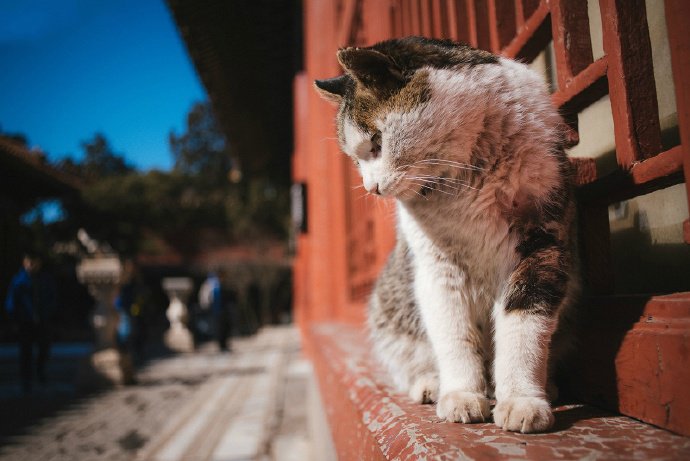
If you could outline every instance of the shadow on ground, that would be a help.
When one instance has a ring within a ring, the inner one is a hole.
[[[94,368],[90,358],[94,347],[89,343],[55,343],[52,348],[46,372],[47,378],[45,383],[34,383],[30,392],[23,392],[20,382],[17,345],[9,344],[0,345],[0,407],[2,411],[0,418],[0,446],[6,445],[10,440],[31,432],[31,428],[58,414],[77,408],[85,402],[98,397],[102,393],[115,387],[114,383]],[[175,352],[158,343],[153,343],[146,346],[143,359],[139,361],[139,367],[143,367],[149,362],[174,356]],[[180,378],[179,383],[186,385],[197,385],[200,380]],[[133,444],[132,440],[125,440],[124,444]],[[160,383],[141,383],[148,386]]]

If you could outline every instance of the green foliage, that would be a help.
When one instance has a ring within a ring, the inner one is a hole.
[[[106,178],[90,185],[83,195],[90,208],[101,214],[111,216],[119,221],[124,221],[153,230],[168,238],[185,231],[191,238],[198,229],[211,228],[222,229],[229,239],[236,240],[260,236],[285,237],[287,233],[288,191],[277,191],[264,181],[258,180],[237,184],[227,184],[222,187],[215,186],[202,175],[190,175],[177,172],[167,173],[156,171]]]
[[[226,140],[218,129],[208,103],[198,103],[193,106],[187,118],[187,131],[179,135],[170,133],[170,144],[176,167],[170,172],[155,171],[137,172],[120,155],[114,152],[103,135],[96,133],[91,140],[81,143],[85,154],[81,163],[68,158],[59,162],[59,168],[89,180],[83,190],[81,203],[70,203],[68,212],[74,228],[85,227],[95,239],[107,242],[117,251],[124,255],[132,255],[144,249],[157,247],[144,236],[155,235],[182,252],[194,252],[202,243],[202,231],[212,229],[227,242],[247,241],[265,238],[287,238],[289,226],[289,191],[284,184],[277,185],[267,178],[248,177],[242,178],[228,151]]]
[[[123,155],[115,152],[104,135],[96,132],[90,140],[82,141],[80,144],[84,154],[83,160],[77,161],[70,157],[66,157],[58,161],[55,166],[59,169],[73,175],[88,181],[95,181],[106,178],[125,175],[135,171],[133,166],[127,163]]]
[[[174,231],[193,226],[221,226],[225,224],[221,212],[223,204],[222,195],[219,191],[209,188],[199,176],[191,176],[175,172],[169,173],[152,171],[145,173],[134,173],[122,176],[115,176],[101,180],[89,186],[84,195],[90,207],[97,211],[114,215],[135,223],[163,231],[170,230]]]
[[[289,190],[281,185],[276,186],[269,179],[259,178],[244,182],[244,194],[227,195],[226,204],[226,214],[235,238],[242,240],[262,233],[266,233],[281,237],[286,237],[289,229]]]
[[[186,132],[178,136],[173,131],[169,135],[169,141],[174,161],[174,170],[185,174],[202,176],[215,185],[221,185],[227,181],[233,162],[224,136],[218,127],[216,120],[213,115],[210,103],[206,102],[194,104],[187,117]]]
[[[84,160],[82,164],[83,174],[87,179],[97,179],[123,175],[134,171],[133,167],[127,163],[122,155],[114,152],[103,134],[97,132],[91,140],[82,142],[81,146],[84,152]]]

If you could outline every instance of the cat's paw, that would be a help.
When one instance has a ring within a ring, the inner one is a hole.
[[[414,381],[414,382],[410,388],[408,395],[414,402],[423,404],[436,402],[438,399],[439,382],[437,377],[433,375],[423,375]]]
[[[527,433],[543,432],[551,428],[554,422],[554,417],[548,402],[542,398],[528,397],[516,397],[499,401],[493,410],[494,420],[497,425],[505,430],[516,432]]]
[[[451,422],[460,422],[464,423],[483,422],[487,420],[491,416],[489,400],[482,394],[456,390],[447,393],[441,396],[437,405],[437,416]]]

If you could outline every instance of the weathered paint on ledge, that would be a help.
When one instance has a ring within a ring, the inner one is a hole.
[[[592,407],[580,405],[561,406],[555,409],[556,422],[553,432],[527,435],[504,432],[491,423],[466,425],[449,423],[439,420],[432,405],[419,405],[399,394],[386,384],[386,377],[371,362],[369,344],[365,334],[355,327],[338,324],[320,324],[311,328],[309,336],[313,358],[339,458],[345,460],[406,460],[431,459],[438,460],[509,459],[513,460],[542,459],[577,459],[600,460],[615,459],[670,460],[690,459],[690,439],[667,432],[626,417],[612,415]]]

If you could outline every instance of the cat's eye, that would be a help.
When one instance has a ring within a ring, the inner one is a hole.
[[[371,147],[370,154],[371,152],[371,157],[375,159],[375,158],[380,157],[379,156],[381,152],[381,133],[382,132],[378,131],[372,136],[371,141]]]

